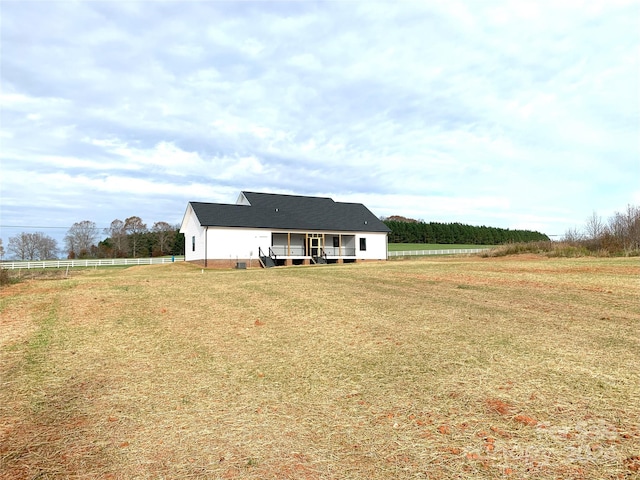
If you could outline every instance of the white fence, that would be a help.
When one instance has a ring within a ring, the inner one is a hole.
[[[483,252],[491,249],[487,248],[479,248],[475,249],[457,249],[435,250],[421,250],[399,251],[388,251],[388,257],[416,256],[437,255],[467,254],[475,254]]]
[[[5,262],[0,263],[0,268],[5,269],[34,269],[57,268],[89,267],[110,266],[125,266],[140,265],[163,264],[184,261],[184,256],[177,257],[133,258],[99,259],[65,260],[29,261]],[[490,250],[487,248],[479,248],[477,249],[462,249],[428,250],[392,251],[387,252],[389,257],[417,256],[438,255],[475,254]]]
[[[0,263],[1,269],[34,269],[57,268],[89,267],[108,266],[120,266],[143,265],[160,264],[171,263],[175,261],[184,261],[184,257],[178,257],[133,258],[99,259],[69,260],[26,261],[10,262],[4,262]]]

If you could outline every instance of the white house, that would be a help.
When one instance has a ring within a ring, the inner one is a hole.
[[[363,205],[355,203],[336,202],[329,198],[249,192],[241,192],[235,204],[189,202],[180,229],[185,236],[185,260],[209,267],[242,267],[250,264],[268,266],[320,263],[343,263],[370,260],[386,260],[388,227]]]

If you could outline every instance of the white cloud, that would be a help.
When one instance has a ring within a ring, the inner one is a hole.
[[[290,64],[297,67],[318,72],[322,68],[322,64],[317,57],[309,53],[303,53],[301,54],[297,54],[291,57],[289,61]]]
[[[3,221],[54,204],[63,212],[102,212],[88,205],[132,206],[123,198],[130,197],[153,218],[165,217],[158,209],[174,208],[181,215],[187,200],[232,201],[241,189],[325,195],[363,203],[382,214],[402,214],[419,218],[562,231],[562,225],[580,224],[593,209],[614,210],[637,201],[639,109],[640,37],[636,24],[640,8],[634,1],[516,2],[493,0],[485,2],[266,2],[125,2],[49,2],[34,10],[27,1],[3,5],[0,107]],[[18,188],[28,177],[32,186]]]

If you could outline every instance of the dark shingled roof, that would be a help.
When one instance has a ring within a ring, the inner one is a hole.
[[[223,204],[196,202],[190,203],[201,225],[206,226],[258,228],[302,230],[341,231],[390,232],[390,229],[362,204],[352,203],[336,202],[329,198],[249,192],[242,192],[251,205]]]

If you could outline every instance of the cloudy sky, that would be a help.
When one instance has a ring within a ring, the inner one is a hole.
[[[366,204],[378,217],[398,214],[423,220],[537,230],[552,235],[562,235],[570,228],[581,228],[594,210],[606,220],[612,213],[640,203],[640,28],[640,1],[615,0],[319,1],[4,1],[0,2],[1,66],[0,117],[1,219],[3,241],[22,231],[41,231],[60,239],[72,223],[88,219],[105,228],[112,220],[137,215],[150,227],[155,221],[180,222],[188,201],[234,202],[240,190],[326,196]]]

